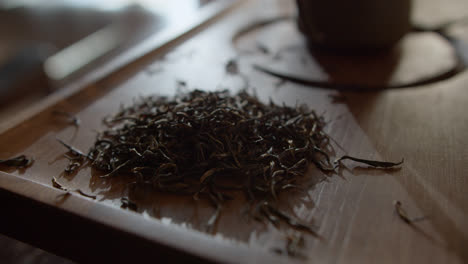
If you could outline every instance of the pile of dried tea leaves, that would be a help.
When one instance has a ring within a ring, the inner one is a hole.
[[[325,121],[313,111],[303,106],[295,108],[262,103],[244,90],[233,96],[227,91],[208,92],[196,90],[186,94],[181,94],[173,98],[161,97],[147,97],[129,107],[123,108],[115,116],[103,119],[108,129],[100,133],[87,156],[62,142],[70,151],[80,158],[85,158],[90,161],[93,168],[103,172],[103,177],[131,177],[136,183],[151,185],[156,191],[187,195],[192,195],[194,199],[205,198],[210,200],[216,209],[215,213],[208,221],[208,226],[213,226],[217,219],[225,201],[231,199],[231,190],[242,190],[249,201],[255,218],[271,221],[275,225],[282,222],[292,227],[315,233],[312,229],[278,209],[279,194],[287,189],[298,188],[298,179],[302,178],[309,164],[313,164],[323,172],[334,171],[337,163],[331,162],[327,150],[330,146],[329,138],[324,132]],[[372,166],[388,166],[392,164],[373,162]],[[352,159],[346,155],[343,159]]]
[[[289,188],[297,187],[296,180],[303,175],[308,165],[313,162],[319,169],[326,171],[335,169],[324,149],[329,143],[329,139],[322,129],[326,122],[314,112],[302,107],[295,108],[262,103],[243,90],[232,97],[228,91],[207,92],[197,90],[171,99],[163,97],[148,97],[130,107],[122,109],[115,117],[105,119],[105,124],[110,128],[100,134],[88,156],[92,161],[92,167],[107,173],[102,177],[110,177],[120,175],[135,178],[137,182],[148,184],[158,191],[193,195],[197,199],[202,196],[210,199],[219,211],[224,201],[230,198],[226,190],[241,189],[268,219],[281,219],[293,226],[302,227],[274,207],[279,193]]]

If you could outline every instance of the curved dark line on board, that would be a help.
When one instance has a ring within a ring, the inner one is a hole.
[[[451,78],[466,70],[464,66],[459,64],[450,70],[432,77],[427,78],[413,82],[403,84],[395,85],[360,85],[354,84],[336,83],[304,78],[305,77],[291,75],[270,69],[260,65],[254,63],[253,68],[262,72],[281,79],[295,83],[304,85],[317,87],[322,88],[332,89],[344,91],[359,91],[368,92],[380,90],[385,89],[391,89],[406,88],[429,84],[437,83]]]
[[[266,19],[255,21],[243,27],[237,31],[231,39],[233,43],[234,42],[242,35],[249,33],[249,32],[259,28],[285,20],[289,20],[295,18],[294,16],[280,16],[278,17],[268,18]]]

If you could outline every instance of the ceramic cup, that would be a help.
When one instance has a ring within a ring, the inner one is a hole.
[[[298,10],[298,24],[300,29],[312,46],[318,46],[328,48],[343,50],[356,50],[379,49],[392,47],[400,39],[410,30],[410,22],[411,0],[297,0]]]

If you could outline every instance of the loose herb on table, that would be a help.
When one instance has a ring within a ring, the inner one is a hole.
[[[160,97],[152,97],[142,98],[140,102],[125,108],[112,117],[105,118],[104,122],[109,128],[100,134],[87,155],[62,142],[75,156],[86,157],[90,162],[92,167],[103,172],[102,177],[131,177],[136,183],[150,186],[157,191],[191,196],[196,200],[202,198],[210,201],[215,210],[207,222],[207,226],[210,230],[217,222],[225,202],[231,198],[229,191],[233,189],[241,189],[250,203],[255,218],[267,220],[277,226],[281,223],[317,235],[313,228],[299,221],[281,210],[278,205],[280,194],[291,188],[300,188],[299,180],[311,163],[324,172],[334,172],[340,161],[347,159],[383,168],[399,165],[394,163],[371,161],[345,156],[333,163],[326,150],[329,146],[329,138],[322,129],[326,123],[322,117],[303,106],[299,107],[278,106],[273,103],[263,104],[245,91],[231,96],[228,91],[207,92],[196,90],[186,94],[180,94],[174,98]],[[226,71],[235,75],[237,66],[233,60],[226,65]],[[128,200],[122,200],[123,207],[129,207]]]
[[[334,162],[338,165],[341,161],[346,160],[351,160],[358,163],[362,163],[373,167],[379,168],[390,169],[395,168],[403,164],[404,160],[403,158],[400,162],[389,162],[383,161],[369,160],[348,156],[349,155],[345,155]]]
[[[287,238],[286,253],[287,251],[288,256],[293,257],[305,259],[306,257],[307,256],[303,255],[303,251],[305,246],[305,241],[304,236],[301,235],[303,234],[292,234],[294,235],[289,235]]]
[[[138,207],[136,203],[132,202],[129,198],[125,197],[122,197],[121,200],[121,208],[126,209],[132,210],[133,211],[137,211],[138,209]]]
[[[331,140],[324,130],[326,123],[323,117],[304,106],[295,107],[281,106],[272,103],[264,104],[244,90],[234,95],[226,91],[208,92],[197,90],[188,93],[180,93],[173,98],[152,96],[143,98],[128,107],[122,107],[118,113],[102,120],[108,128],[99,133],[93,146],[87,154],[60,140],[58,141],[68,149],[70,163],[65,172],[76,172],[86,161],[95,170],[103,172],[101,177],[125,177],[138,186],[148,186],[157,192],[162,192],[190,196],[195,200],[204,199],[212,204],[214,211],[206,223],[207,230],[213,231],[226,202],[234,198],[232,192],[242,192],[247,200],[250,216],[259,221],[272,223],[275,227],[287,226],[298,231],[303,231],[320,238],[315,229],[282,210],[279,205],[287,191],[293,189],[304,190],[301,182],[309,165],[314,165],[324,173],[335,173],[345,159],[383,169],[393,168],[403,163],[366,160],[346,155],[333,162],[329,152]],[[299,251],[303,244],[303,238],[292,238],[287,240],[286,253],[290,256],[303,256]],[[138,205],[126,197],[121,197],[121,208],[137,211]],[[230,75],[240,75],[235,59],[226,63],[226,73]]]
[[[285,244],[284,249],[278,247],[272,248],[272,251],[277,254],[282,255],[287,254],[287,256],[300,259],[305,259],[308,257],[304,254],[305,244],[305,240],[303,235],[299,233],[295,232],[297,233],[287,235],[285,238],[286,246]]]
[[[57,179],[54,176],[51,181],[52,181],[52,185],[53,187],[63,191],[67,194],[72,193],[70,192],[75,192],[81,195],[82,196],[87,197],[92,199],[96,199],[97,198],[95,195],[91,195],[84,192],[80,189],[70,189],[66,187],[59,183]]]
[[[18,156],[13,158],[7,159],[4,160],[0,159],[0,165],[11,167],[24,168],[26,168],[32,165],[34,161],[34,159],[33,158],[29,158],[24,155],[20,155]]]
[[[61,143],[64,147],[66,147],[71,155],[65,155],[65,157],[69,160],[69,164],[67,166],[64,171],[67,174],[71,174],[75,173],[78,169],[82,167],[82,166],[86,161],[88,157],[88,156],[83,153],[83,152],[72,146],[57,138],[56,140]]]
[[[401,219],[408,224],[412,224],[415,222],[417,222],[426,219],[426,217],[424,217],[410,218],[407,213],[406,210],[403,209],[402,204],[400,201],[396,200],[395,202],[394,200],[394,207],[396,212],[400,219]]]
[[[148,97],[139,103],[124,109],[111,118],[106,118],[105,122],[110,128],[101,133],[87,156],[93,168],[104,172],[103,177],[131,177],[141,184],[148,184],[158,191],[190,195],[195,199],[204,198],[212,203],[216,211],[206,224],[211,228],[218,219],[224,203],[231,198],[225,188],[241,188],[252,205],[259,205],[257,214],[267,215],[268,219],[284,223],[294,228],[301,229],[314,233],[312,229],[296,220],[279,209],[276,202],[280,193],[294,186],[309,164],[313,163],[323,170],[333,169],[333,165],[323,149],[328,143],[328,138],[322,129],[326,122],[314,112],[301,107],[294,108],[272,104],[265,105],[244,91],[232,96],[227,91],[213,92],[194,91],[188,94],[181,95],[171,100],[163,97]],[[70,151],[77,153],[74,148],[68,147]]]
[[[68,112],[58,110],[54,110],[52,113],[55,115],[62,116],[68,119],[75,127],[79,127],[81,122],[79,118],[76,116]]]

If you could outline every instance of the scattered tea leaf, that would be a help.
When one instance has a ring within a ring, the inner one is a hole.
[[[238,63],[236,59],[231,59],[226,63],[225,68],[226,73],[233,75],[236,75],[240,73]]]
[[[394,202],[394,207],[396,212],[400,219],[401,219],[408,224],[412,224],[412,223],[420,221],[426,219],[426,216],[414,218],[410,218],[407,213],[406,210],[403,209],[402,204],[400,201],[396,200]]]
[[[304,250],[305,244],[305,240],[302,234],[292,234],[287,237],[286,251],[288,255],[288,256],[293,257],[295,258],[306,259],[306,257],[303,252]]]
[[[178,88],[183,88],[187,87],[187,82],[183,80],[176,80],[176,84]]]
[[[56,115],[64,116],[64,117],[68,118],[73,125],[77,127],[79,127],[81,122],[81,120],[76,116],[68,112],[58,110],[54,110],[52,113]]]
[[[96,199],[97,197],[97,196],[84,193],[81,189],[75,189],[77,190],[73,190],[83,196],[93,199]]]
[[[394,206],[397,213],[400,218],[401,219],[407,223],[410,224],[413,222],[411,220],[408,216],[406,212],[402,207],[402,205],[400,201],[394,201]]]
[[[264,54],[269,54],[271,53],[269,48],[264,44],[260,42],[257,42],[256,46],[259,51]]]
[[[373,160],[369,160],[358,158],[353,157],[345,155],[346,156],[343,156],[334,162],[337,164],[344,160],[351,160],[356,162],[365,164],[369,165],[373,167],[380,168],[384,168],[388,169],[390,168],[394,168],[402,164],[403,164],[404,160],[403,158],[400,162],[395,163],[393,162],[379,161]]]
[[[67,189],[60,184],[54,176],[51,181],[52,181],[52,186],[56,188],[64,191],[68,191],[68,189]]]
[[[62,139],[57,138],[55,139],[68,149],[69,152],[75,156],[86,157],[88,156],[84,154],[84,153],[70,145],[61,140]]]
[[[31,166],[34,161],[35,160],[31,158],[27,158],[25,155],[21,155],[13,158],[2,160],[0,158],[0,165],[8,166],[9,167],[26,168],[30,166]]]
[[[67,166],[64,171],[67,174],[72,174],[76,172],[79,168],[81,168],[84,163],[89,159],[88,155],[86,155],[81,151],[68,144],[61,140],[57,138],[56,139],[64,146],[65,146],[72,155],[72,156],[65,155],[65,157],[69,160],[69,164]]]
[[[269,214],[274,215],[281,219],[291,227],[295,229],[305,231],[314,236],[319,237],[319,236],[313,228],[307,225],[300,223],[294,218],[290,216],[276,208],[270,205],[270,204],[266,202],[262,205],[266,207],[266,210]]]
[[[87,194],[80,189],[75,189],[73,190],[66,187],[59,183],[55,177],[53,177],[51,181],[52,181],[52,185],[53,187],[68,193],[75,192],[81,195],[92,199],[96,199],[97,197],[93,195]]]
[[[138,208],[137,204],[133,202],[126,197],[122,197],[121,200],[121,208],[126,209],[132,210],[133,211],[137,211],[138,209]]]

